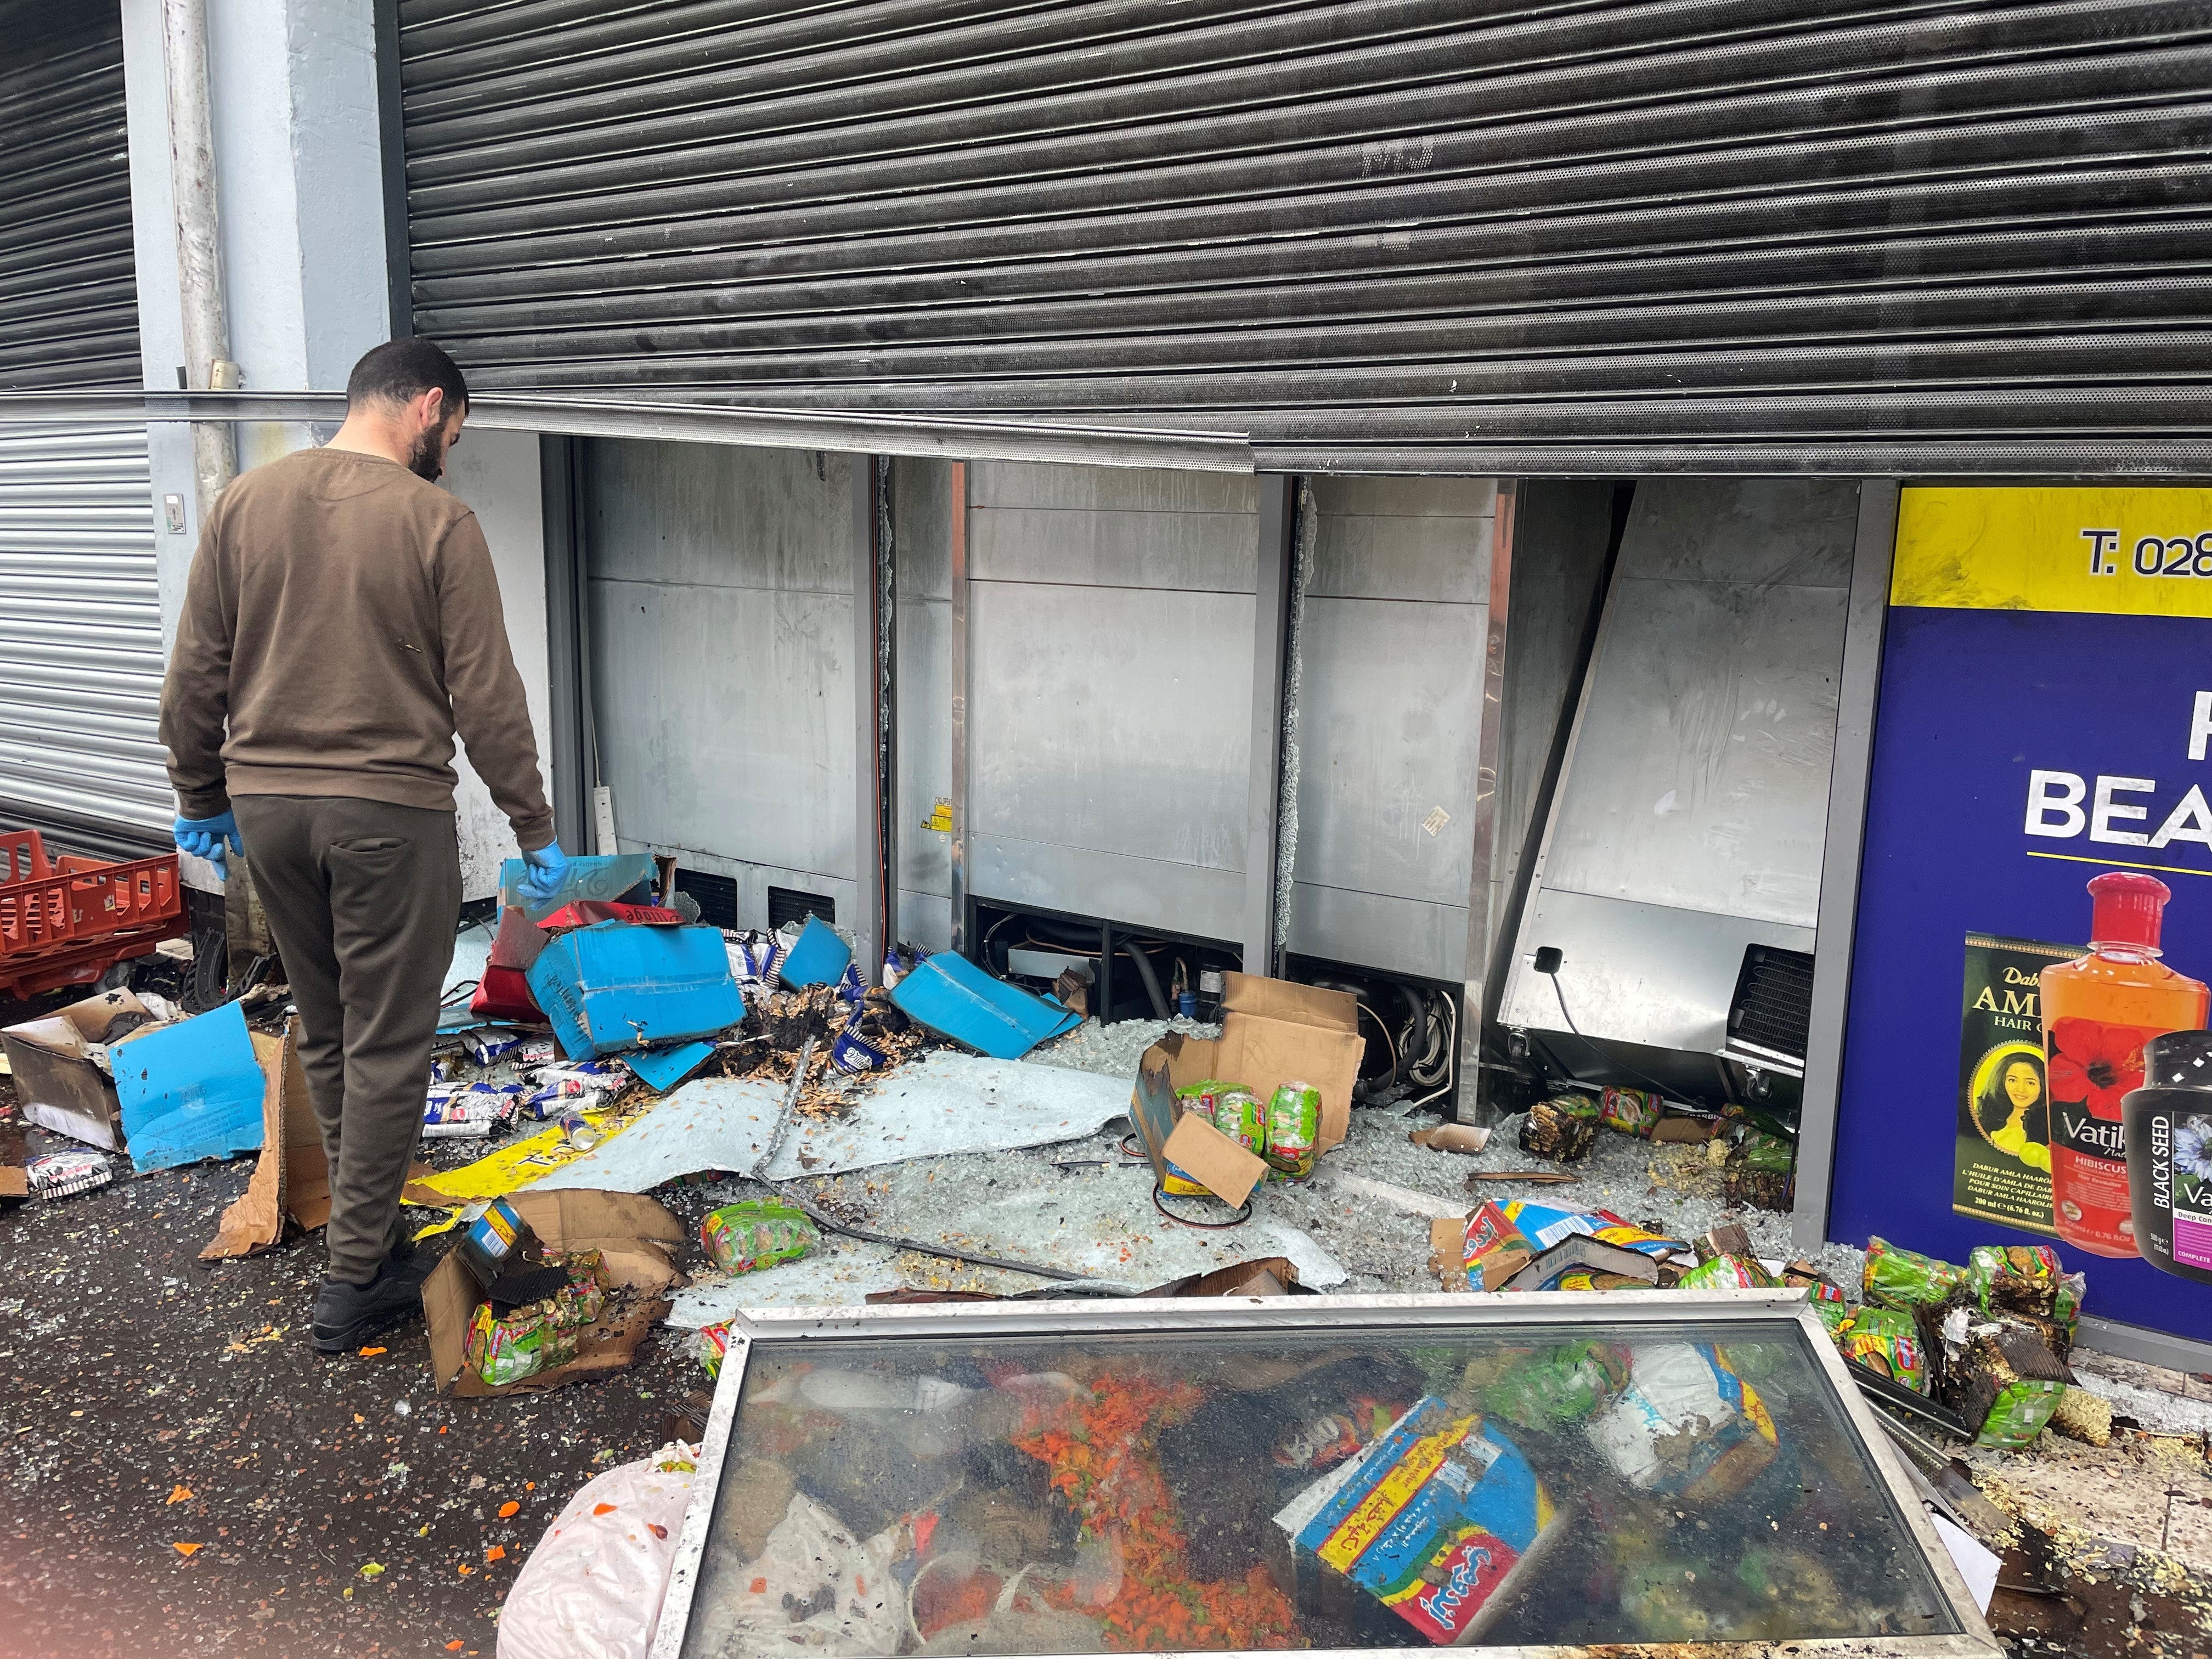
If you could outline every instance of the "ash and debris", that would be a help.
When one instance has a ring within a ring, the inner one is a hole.
[[[301,1239],[245,1261],[204,1265],[196,1255],[252,1172],[251,1158],[141,1177],[76,1198],[0,1212],[11,1272],[0,1306],[0,1358],[11,1360],[0,1513],[12,1547],[0,1583],[9,1656],[95,1656],[149,1647],[252,1656],[334,1650],[492,1652],[499,1602],[550,1516],[591,1474],[697,1430],[707,1383],[675,1332],[647,1343],[628,1373],[550,1395],[459,1401],[434,1394],[422,1326],[395,1332],[379,1354],[312,1362],[300,1334],[322,1263],[319,1247]],[[2006,1562],[1991,1622],[2014,1659],[2062,1654],[2203,1654],[2212,1624],[2211,1382],[2077,1350],[2075,1371],[2116,1417],[2109,1447],[2045,1435],[2026,1452],[1961,1451],[1976,1482],[2014,1524],[1987,1541]],[[1431,1152],[1407,1139],[1434,1117],[1361,1109],[1311,1184],[1263,1188],[1256,1213],[1304,1230],[1351,1274],[1345,1291],[1430,1291],[1427,1215],[1335,1187],[1348,1174],[1455,1206],[1516,1196],[1614,1212],[1674,1237],[1694,1237],[1725,1217],[1746,1226],[1762,1255],[1791,1258],[1788,1218],[1728,1207],[1707,1146],[1659,1145],[1605,1131],[1567,1185],[1467,1184],[1470,1170],[1534,1168],[1509,1119],[1478,1158]],[[974,1193],[1044,1188],[1078,1198],[1133,1170],[1113,1131],[1042,1148],[917,1162],[802,1183],[827,1212],[855,1224],[945,1243],[968,1233]],[[1011,1293],[1038,1289],[1036,1279],[833,1237],[807,1267],[835,1303],[897,1286]],[[1212,1037],[1218,1028],[1182,1020],[1085,1024],[1030,1059],[1126,1079],[1164,1031]],[[680,1266],[705,1278],[696,1230],[711,1207],[761,1188],[700,1176],[655,1191],[692,1236]],[[789,1078],[793,1052],[726,1049],[720,1064],[742,1074]],[[1813,1257],[1839,1284],[1857,1282],[1861,1253],[1832,1244]],[[451,1167],[489,1151],[483,1141],[425,1142],[426,1160]],[[809,1105],[835,1111],[843,1080],[809,1078]],[[1147,1212],[1119,1218],[1133,1233],[1156,1226]]]

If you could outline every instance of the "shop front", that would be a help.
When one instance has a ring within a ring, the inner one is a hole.
[[[2212,1094],[2191,1093],[2205,1066],[2191,1042],[2162,1036],[2204,1029],[2212,958],[2212,815],[2205,788],[2212,749],[2212,491],[2130,485],[1929,486],[1901,491],[1875,720],[1828,1233],[1855,1243],[1878,1233],[1957,1261],[1976,1243],[2050,1243],[2091,1278],[2094,1315],[2199,1342],[2212,1340]]]

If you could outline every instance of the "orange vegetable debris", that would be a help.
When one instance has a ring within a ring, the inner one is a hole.
[[[498,1517],[503,1519],[511,1517],[518,1512],[520,1506],[518,1501],[509,1500],[501,1505],[497,1512]]]

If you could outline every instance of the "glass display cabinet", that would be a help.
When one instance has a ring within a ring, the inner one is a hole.
[[[1759,1655],[2001,1656],[1874,1417],[1799,1292],[1651,1293],[982,1303],[758,1312],[732,1331],[653,1657],[1340,1651],[1463,1645],[1514,1654]]]

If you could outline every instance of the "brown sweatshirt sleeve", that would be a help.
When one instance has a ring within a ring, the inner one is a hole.
[[[216,817],[230,809],[222,754],[228,714],[235,602],[226,593],[219,550],[222,519],[220,501],[206,520],[190,569],[178,630],[163,683],[159,735],[168,750],[168,773],[184,817],[198,820]]]
[[[512,656],[490,552],[472,513],[455,520],[437,550],[437,580],[445,678],[453,704],[455,724],[471,764],[508,820],[524,852],[538,850],[554,841],[552,814],[544,793],[524,688]]]

